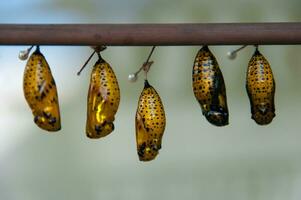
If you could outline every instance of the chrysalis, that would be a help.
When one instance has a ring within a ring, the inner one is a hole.
[[[117,79],[113,70],[109,64],[99,55],[99,59],[94,66],[91,74],[89,90],[88,95],[87,112],[86,131],[87,137],[92,138],[98,138],[103,137],[111,133],[114,129],[114,121],[116,112],[117,112],[120,100],[120,91]]]
[[[34,116],[34,122],[41,128],[48,131],[57,131],[61,129],[60,114],[58,98],[56,86],[55,82],[48,64],[45,58],[40,51],[38,46],[34,53],[29,58],[25,68],[23,82],[23,89],[25,98],[31,109]]]
[[[140,96],[136,113],[135,123],[136,131],[136,135],[137,151],[140,161],[149,161],[154,159],[158,154],[161,147],[161,143],[163,134],[165,129],[166,121],[164,109],[159,95],[153,87],[149,84],[147,80],[145,80],[144,88]]]
[[[207,46],[203,46],[199,51],[196,56],[192,72],[193,88],[194,94],[200,105],[202,110],[203,114],[210,123],[217,126],[224,126],[228,124],[228,120],[229,116],[228,111],[226,96],[226,90],[224,81],[223,76],[216,59]]]
[[[275,82],[273,76],[272,70],[268,62],[263,55],[259,52],[257,48],[256,48],[255,52],[249,62],[247,72],[246,83],[246,87],[251,106],[252,119],[254,119],[256,123],[260,125],[264,125],[268,124],[272,121],[275,116],[274,96],[275,94]]]

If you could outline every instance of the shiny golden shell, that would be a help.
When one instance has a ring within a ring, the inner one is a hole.
[[[147,80],[145,80],[145,85],[139,99],[135,122],[136,129],[136,133],[137,151],[140,161],[148,161],[152,160],[157,156],[159,151],[161,148],[161,143],[166,124],[166,119],[164,110],[162,102],[159,95],[153,87],[149,84]]]
[[[100,57],[94,66],[91,74],[89,90],[88,94],[87,113],[86,129],[86,133],[89,138],[98,138],[103,137],[111,133],[114,129],[114,123],[115,115],[118,109],[120,100],[120,91],[117,79],[113,70],[107,62]]]
[[[256,123],[260,125],[264,125],[268,124],[272,121],[275,116],[274,95],[275,97],[275,83],[273,75],[272,70],[268,62],[262,54],[256,49],[248,65],[246,81],[246,87],[250,102],[251,106],[252,119],[254,119]]]
[[[23,89],[25,98],[31,109],[34,116],[34,122],[41,128],[48,131],[57,131],[61,129],[60,115],[58,98],[56,86],[55,82],[48,64],[46,60],[38,48],[29,58],[25,68],[23,82]]]
[[[203,46],[199,51],[196,56],[192,72],[193,92],[201,107],[203,114],[210,123],[217,126],[224,126],[228,124],[228,120],[229,116],[227,104],[225,83],[224,82],[223,76],[216,59],[207,46]]]

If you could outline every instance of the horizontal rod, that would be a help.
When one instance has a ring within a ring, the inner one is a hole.
[[[201,45],[205,44],[210,45],[253,45],[257,44],[266,45],[284,45],[301,44],[301,23],[214,23],[192,24],[0,24],[0,45],[97,45],[120,46],[150,46]]]

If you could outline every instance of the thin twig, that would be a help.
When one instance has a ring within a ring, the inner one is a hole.
[[[82,71],[86,66],[96,52],[97,51],[93,51],[93,52],[84,64],[81,68],[77,73],[78,77],[80,75]]]

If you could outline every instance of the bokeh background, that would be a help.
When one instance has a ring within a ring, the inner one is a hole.
[[[210,125],[201,114],[200,108],[193,95],[191,85],[191,69],[195,55],[200,47],[158,47],[153,56],[154,64],[149,74],[149,81],[161,95],[167,115],[167,125],[160,154],[154,161],[146,163],[139,162],[136,152],[134,119],[138,98],[143,87],[142,77],[134,84],[127,81],[128,74],[137,70],[147,57],[150,47],[109,47],[102,55],[112,65],[119,80],[122,95],[120,107],[115,120],[115,131],[105,139],[91,140],[85,136],[86,100],[90,73],[96,57],[90,63],[80,77],[75,74],[91,53],[91,49],[87,47],[42,46],[41,50],[50,65],[58,87],[62,121],[62,130],[57,133],[48,133],[35,126],[31,112],[24,99],[22,88],[23,71],[26,62],[18,60],[18,52],[28,47],[23,46],[0,46],[0,200],[59,200],[138,199],[151,200],[155,199],[258,200],[299,200],[301,196],[301,148],[300,119],[301,46],[275,46],[260,46],[261,51],[269,61],[272,67],[276,81],[276,117],[270,125],[259,127],[250,117],[250,108],[245,89],[245,76],[247,64],[254,50],[251,46],[240,52],[236,60],[228,60],[226,56],[227,51],[238,46],[212,46],[211,49],[217,58],[223,72],[227,88],[228,104],[230,111],[230,126],[219,128]],[[274,22],[285,21],[296,22],[301,20],[301,0],[252,0],[230,0],[226,1],[206,0],[200,1],[184,0],[87,0],[83,1],[65,0],[13,0],[0,2],[0,23],[165,23],[188,22]]]

